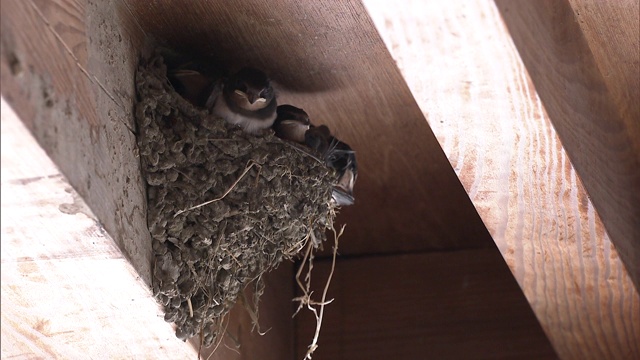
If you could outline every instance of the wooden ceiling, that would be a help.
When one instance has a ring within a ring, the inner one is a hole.
[[[374,24],[361,1],[272,1],[190,2],[121,0],[117,3],[15,0],[3,2],[1,29],[2,95],[13,105],[29,129],[95,213],[145,283],[150,284],[151,251],[144,210],[144,186],[140,175],[133,130],[133,74],[142,55],[150,53],[152,44],[161,43],[216,62],[232,69],[248,64],[266,70],[277,82],[281,101],[305,108],[316,123],[325,124],[357,151],[360,168],[356,191],[356,205],[342,210],[339,221],[349,224],[341,244],[343,279],[358,275],[360,264],[374,270],[387,260],[363,259],[368,256],[420,253],[404,266],[418,285],[422,276],[450,278],[448,274],[420,266],[422,261],[435,261],[439,270],[464,262],[458,280],[487,270],[486,259],[501,280],[493,288],[514,298],[503,311],[516,311],[535,331],[539,350],[549,347],[510,271],[514,274],[555,349],[562,358],[585,358],[581,339],[608,344],[604,352],[590,351],[586,355],[640,354],[637,346],[640,329],[633,325],[640,308],[639,298],[582,187],[576,186],[566,203],[581,199],[581,206],[567,207],[544,176],[530,178],[531,169],[545,168],[540,158],[553,163],[565,155],[560,141],[549,147],[558,157],[543,158],[531,153],[514,163],[492,161],[506,154],[485,145],[495,143],[498,149],[511,142],[499,136],[515,136],[515,146],[528,146],[539,139],[556,139],[544,110],[536,104],[535,89],[528,79],[521,80],[519,89],[490,91],[495,82],[461,82],[460,88],[414,87],[425,75],[441,73],[440,85],[461,75],[450,71],[484,71],[482,57],[456,58],[456,50],[462,47],[461,32],[489,36],[480,42],[490,48],[496,38],[508,38],[500,20],[491,1],[453,2],[433,9],[434,20],[423,31],[442,35],[451,42],[431,40],[424,34],[385,44],[382,36],[411,34],[397,12],[411,13],[410,1],[378,18],[384,22]],[[603,202],[603,194],[614,193],[614,200],[635,188],[622,186],[638,173],[614,171],[614,186],[597,190],[605,175],[584,182],[598,209],[605,209],[604,221],[630,270],[637,266],[634,243],[623,239],[637,233],[632,223],[637,209],[632,202]],[[633,150],[612,153],[626,159],[621,170],[633,170],[638,156],[633,107],[619,113],[613,124],[619,133],[600,144],[605,150],[620,145]],[[281,317],[291,306],[282,307],[282,297],[292,296],[293,288],[286,286],[266,304],[267,310],[281,315],[276,337],[282,354],[291,354],[292,322]],[[439,55],[440,69],[411,73],[405,56],[414,44]],[[537,224],[554,224],[559,218],[545,208],[568,209],[585,222],[565,222],[564,235],[556,238]],[[570,327],[604,309],[616,309],[613,327],[594,332],[591,325]],[[526,78],[514,51],[497,50],[494,65]],[[349,301],[376,296],[371,277],[360,276],[363,294],[335,295]],[[520,104],[534,115],[509,122],[510,107]],[[593,253],[576,246],[575,236],[593,235]],[[560,126],[554,120],[562,110],[547,110],[563,141],[571,124]],[[497,2],[518,45],[520,40],[507,13],[514,8]],[[556,170],[571,180],[577,177],[568,160]],[[463,97],[460,103],[432,102],[442,94]],[[601,274],[591,283],[581,271],[585,265]],[[477,296],[482,290],[480,281],[460,296]],[[545,127],[518,127],[519,122],[540,120]],[[580,159],[578,140],[568,152],[572,159]],[[250,340],[257,354],[270,343]],[[511,326],[507,318],[495,326],[497,333]],[[511,98],[498,110],[490,99]],[[289,273],[274,277],[276,284],[287,284]],[[590,295],[592,307],[572,300]],[[405,305],[419,307],[424,299],[421,295]],[[235,323],[239,333],[246,330],[247,319]],[[481,93],[487,101],[475,102],[471,95]],[[627,104],[622,92],[614,106]],[[612,215],[617,208],[622,212],[620,223]],[[566,294],[565,302],[554,301],[556,294]],[[595,63],[606,65],[606,58],[599,55]],[[540,199],[549,200],[539,212]],[[576,1],[563,1],[577,10]],[[501,123],[490,115],[502,114]],[[441,106],[449,106],[443,119]],[[467,159],[466,167],[454,159]],[[441,120],[456,126],[439,126]],[[616,83],[606,79],[607,89]],[[504,124],[497,131],[491,124]],[[488,119],[473,126],[477,119]],[[548,179],[555,179],[551,168]]]

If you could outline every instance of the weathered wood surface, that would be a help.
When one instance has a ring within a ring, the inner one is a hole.
[[[640,5],[637,0],[609,1],[576,0],[519,2],[497,0],[496,3],[550,118],[588,192],[637,288],[640,289],[640,107],[638,103],[640,96]]]
[[[433,249],[493,246],[485,228],[455,175],[361,3],[357,1],[258,1],[198,2],[168,1],[146,2],[123,0],[147,34],[164,41],[167,45],[213,59],[232,69],[248,64],[265,70],[279,83],[280,103],[291,103],[307,110],[315,122],[329,125],[341,139],[350,144],[357,152],[359,175],[356,187],[356,205],[342,210],[338,221],[348,223],[341,254],[395,252]],[[451,226],[461,219],[466,226]]]
[[[443,148],[559,355],[562,359],[640,359],[640,298],[566,154],[550,122],[495,6],[492,1],[404,2],[402,7],[383,1],[366,0],[365,4]]]
[[[145,283],[150,284],[151,243],[147,228],[143,182],[133,133],[133,75],[141,53],[145,50],[143,36],[125,5],[120,2],[114,6],[108,2],[66,1],[3,1],[1,11],[1,52],[2,93],[16,108],[23,121],[91,208]],[[291,342],[293,325],[290,319],[292,290],[290,267],[267,277],[278,291],[276,296],[267,291],[263,304],[263,318],[273,330],[266,336],[251,335],[250,319],[240,311],[235,312],[228,330],[231,335],[242,339],[242,348],[236,351],[222,350],[212,358],[228,358],[230,352],[239,358],[268,354],[274,359],[289,358],[293,351]],[[103,277],[95,277],[95,287],[85,285],[83,298],[69,296],[67,306],[83,307],[77,301],[101,298]],[[75,327],[73,337],[80,343],[101,337],[93,324],[85,325],[92,317],[78,318],[75,325],[91,328],[86,331]],[[7,351],[20,342],[25,356],[38,356],[42,350],[25,338],[17,338]],[[65,351],[64,339],[55,338],[46,343],[53,355],[62,350],[60,358],[72,358]],[[141,317],[158,315],[136,314],[135,323],[126,324],[128,336],[145,328],[139,325],[146,323]],[[164,349],[166,341],[174,341],[174,334],[169,337],[153,337],[146,346]],[[86,272],[86,276],[94,276],[95,269],[78,267],[68,271]],[[41,311],[58,306],[56,301],[42,303]],[[58,260],[46,260],[47,269],[53,271]],[[63,273],[55,273],[60,278],[51,277],[51,281],[62,281]],[[175,356],[163,356],[159,358],[182,358],[179,351]],[[55,223],[46,223],[42,228],[55,227]],[[113,309],[117,316],[123,316],[120,309]],[[14,286],[15,278],[10,278],[8,286]],[[19,306],[34,306],[30,301]],[[33,167],[31,159],[24,164]],[[152,351],[148,358],[157,358]],[[93,251],[86,256],[95,256]]]
[[[419,254],[342,259],[338,261],[328,298],[336,300],[326,306],[319,347],[314,355],[313,360],[429,359],[555,359],[556,355],[517,285],[509,273],[499,254],[491,249],[476,249],[451,252],[435,252]],[[302,310],[298,317],[297,347],[298,359],[302,359],[313,333],[315,321],[308,311]],[[320,297],[322,283],[327,278],[330,261],[324,260],[315,263],[312,279],[316,282],[315,297]]]
[[[36,142],[3,99],[2,104],[2,216],[1,220],[2,286],[2,358],[45,358],[74,359],[88,358],[133,359],[197,359],[197,340],[190,347],[176,338],[172,326],[163,320],[164,315],[148,288],[82,199]],[[211,357],[211,349],[202,349],[202,357],[214,360],[250,359],[254,358],[280,360],[293,358],[293,325],[290,319],[293,312],[292,263],[284,263],[276,271],[265,275],[266,289],[260,303],[259,323],[262,331],[270,330],[263,336],[252,330],[252,319],[240,305],[233,309],[223,341]]]
[[[196,359],[195,350],[176,338],[172,327],[164,321],[160,310],[147,287],[87,206],[36,142],[3,99],[2,103],[1,138],[2,153],[1,186],[1,285],[1,358],[6,359],[105,359]]]
[[[135,155],[136,148],[132,113],[134,96],[133,72],[137,65],[142,41],[133,24],[127,23],[126,9],[103,2],[71,1],[3,1],[0,15],[1,41],[0,62],[2,93],[73,186],[81,195],[132,263],[144,281],[150,285],[151,243],[146,224],[146,213],[143,182],[141,178],[139,160]]]

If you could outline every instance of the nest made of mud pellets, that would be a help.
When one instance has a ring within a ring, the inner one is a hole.
[[[148,225],[152,237],[155,260],[153,267],[153,293],[165,308],[165,320],[177,324],[176,337],[185,340],[197,335],[205,346],[211,345],[220,333],[223,319],[247,285],[254,284],[254,296],[260,296],[262,289],[261,275],[277,267],[284,259],[292,259],[314,238],[318,247],[325,239],[325,231],[332,226],[336,214],[330,198],[336,173],[312,156],[270,134],[260,136],[250,135],[201,109],[195,108],[174,91],[166,78],[167,70],[160,56],[139,67],[136,77],[137,102],[135,111],[142,171],[147,183],[148,211]]]

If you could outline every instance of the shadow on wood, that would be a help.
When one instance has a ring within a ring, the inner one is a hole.
[[[492,249],[471,250],[339,260],[327,299],[336,299],[326,309],[317,351],[312,359],[352,360],[367,359],[551,359],[557,358],[527,302],[502,261],[500,255]],[[298,316],[299,326],[297,333],[297,358],[302,359],[315,329],[315,319],[304,308]],[[313,279],[321,283],[326,279],[330,268],[330,260],[315,263]],[[313,294],[319,297],[322,292],[319,286]]]

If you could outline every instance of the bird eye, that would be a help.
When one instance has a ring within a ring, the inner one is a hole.
[[[272,90],[269,88],[261,91],[259,95],[262,98],[268,98],[271,94]]]

